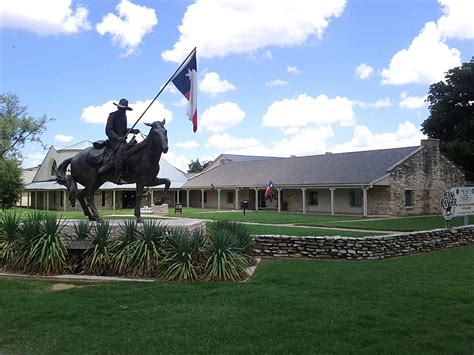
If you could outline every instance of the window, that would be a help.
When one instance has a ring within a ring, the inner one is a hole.
[[[204,194],[204,203],[207,203],[208,195],[208,191],[205,191]]]
[[[228,193],[227,191],[227,203],[232,204],[234,203],[234,193],[233,191],[229,191]]]
[[[349,194],[349,205],[352,207],[362,207],[362,191],[350,191]]]
[[[51,167],[51,172],[50,172],[53,177],[56,173],[57,165],[55,160],[54,160]]]
[[[105,191],[102,191],[102,206],[103,208],[106,204]]]
[[[56,197],[56,191],[54,191],[53,194],[53,199],[52,203],[53,201],[52,205],[55,206],[56,206],[56,199],[57,195]]]
[[[318,197],[318,191],[310,191],[309,194],[309,205],[312,205],[317,206],[319,204]]]
[[[414,191],[412,190],[405,190],[405,207],[413,207],[414,205]]]
[[[64,192],[62,191],[60,191],[60,206],[63,207],[64,195],[63,196]]]

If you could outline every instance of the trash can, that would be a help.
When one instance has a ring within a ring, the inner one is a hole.
[[[248,208],[248,200],[243,200],[240,202],[240,206],[243,211],[244,217],[246,213],[246,211]]]

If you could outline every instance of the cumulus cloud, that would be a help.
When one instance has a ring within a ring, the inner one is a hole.
[[[295,66],[288,66],[287,68],[287,72],[294,74],[300,74],[303,72],[300,69]]]
[[[269,87],[282,87],[288,85],[288,82],[283,80],[277,79],[276,80],[272,80],[265,83],[266,86]]]
[[[112,40],[113,44],[117,45],[124,50],[123,56],[127,56],[135,52],[142,41],[142,39],[147,33],[151,32],[153,28],[158,22],[154,9],[134,4],[128,0],[122,0],[116,7],[118,14],[109,13],[103,17],[101,22],[96,25],[96,29],[99,34],[104,35],[108,33],[112,36]]]
[[[470,39],[474,39],[474,21],[473,17],[474,11],[474,2],[470,0],[437,0],[442,6],[443,15],[438,19],[437,24],[438,28],[442,35],[447,38]]]
[[[416,127],[411,121],[406,121],[398,125],[396,132],[373,133],[367,126],[359,125],[355,126],[354,129],[353,138],[345,143],[337,145],[330,149],[333,152],[345,152],[356,151],[391,148],[420,145],[420,140],[426,138],[420,131],[419,127]]]
[[[213,132],[221,132],[228,128],[233,127],[241,123],[245,116],[245,112],[235,103],[231,102],[225,102],[214,106],[211,106],[202,113],[201,120],[201,127],[205,130]]]
[[[427,22],[417,37],[413,40],[408,49],[403,49],[396,53],[391,59],[389,67],[382,70],[381,75],[383,84],[399,85],[413,83],[428,84],[442,80],[446,71],[461,64],[460,53],[458,49],[453,48],[449,48],[434,22]]]
[[[283,128],[292,127],[304,127],[310,124],[320,125],[329,124],[338,124],[341,126],[350,126],[354,124],[355,119],[355,115],[353,111],[353,102],[345,97],[328,98],[325,94],[317,97],[312,97],[306,94],[302,94],[294,99],[285,99],[273,102],[268,108],[262,120],[262,126],[267,127]]]
[[[192,149],[197,148],[199,147],[199,143],[194,140],[189,140],[187,141],[181,142],[177,142],[175,145],[176,147],[184,149]]]
[[[92,27],[87,19],[88,15],[88,9],[82,5],[78,5],[74,10],[71,6],[72,0],[44,0],[40,1],[2,0],[0,3],[0,27],[27,30],[42,35],[72,34],[84,30],[88,30]]]
[[[69,142],[73,140],[74,138],[73,136],[69,136],[61,134],[57,134],[54,138],[55,141],[60,142]]]
[[[191,159],[186,156],[182,154],[176,154],[172,151],[168,151],[168,153],[160,159],[164,159],[163,158],[173,166],[179,169],[184,172],[187,172],[189,167],[188,166],[189,162],[190,163]]]
[[[427,105],[426,98],[427,100],[427,95],[423,96],[408,96],[406,92],[402,92],[400,96],[401,99],[399,103],[399,107],[403,109],[419,109]]]
[[[216,96],[218,94],[226,92],[235,89],[235,86],[226,80],[221,80],[219,74],[215,72],[207,72],[204,77],[203,80],[199,82],[199,90],[212,96]]]
[[[337,17],[342,14],[347,0],[335,0],[331,1],[321,0],[296,0],[289,2],[285,0],[262,0],[258,1],[250,0],[231,1],[225,0],[198,0],[194,3],[189,5],[179,27],[180,36],[173,48],[162,53],[162,57],[168,61],[180,62],[189,52],[193,48],[197,46],[200,51],[200,56],[208,58],[228,55],[232,53],[252,53],[259,49],[271,46],[294,46],[303,44],[312,38],[321,39],[332,18]]]
[[[260,143],[257,139],[253,138],[238,138],[234,137],[227,133],[221,134],[215,134],[211,136],[206,144],[206,147],[210,147],[224,151],[228,151],[241,148],[250,149],[260,145]]]
[[[373,74],[374,70],[373,68],[365,63],[362,63],[358,65],[355,70],[355,73],[358,78],[362,80],[369,79],[372,74]]]
[[[81,116],[81,120],[88,123],[102,124],[105,125],[109,114],[118,108],[112,103],[118,101],[112,100],[104,103],[104,104],[96,106],[92,105],[83,109]],[[172,112],[165,108],[165,107],[160,101],[155,101],[147,112],[140,121],[142,123],[146,122],[150,123],[165,118],[168,124],[173,119]],[[133,108],[133,111],[127,111],[127,117],[129,125],[132,125],[150,104],[151,100],[131,102],[128,105]]]
[[[392,105],[390,98],[383,98],[385,99],[380,99],[374,102],[354,101],[354,105],[365,109],[370,108],[382,108],[391,107]]]

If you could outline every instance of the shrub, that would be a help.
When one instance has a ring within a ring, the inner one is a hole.
[[[120,225],[120,229],[119,231],[117,240],[113,242],[112,251],[113,249],[112,263],[112,267],[114,271],[120,274],[128,273],[130,267],[133,247],[135,242],[136,242],[139,234],[137,228],[135,221],[128,220],[122,225]]]
[[[105,275],[110,271],[111,265],[111,257],[110,242],[111,230],[110,225],[107,221],[102,223],[97,223],[93,231],[93,241],[91,245],[84,253],[84,273],[88,274]]]
[[[79,222],[74,224],[74,233],[77,240],[84,240],[89,238],[91,234],[92,228],[91,224],[86,220],[80,220]]]
[[[18,251],[20,244],[21,239],[20,228],[21,220],[20,216],[15,211],[11,212],[7,212],[3,213],[0,219],[0,267],[13,268],[17,267],[18,257]]]

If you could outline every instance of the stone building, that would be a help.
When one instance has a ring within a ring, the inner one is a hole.
[[[93,144],[88,141],[84,141],[77,144],[66,147],[58,146],[51,146],[42,163],[37,170],[30,183],[25,185],[23,193],[22,206],[47,210],[81,210],[79,203],[74,207],[71,206],[67,198],[66,188],[55,181],[55,169],[65,160],[75,155],[82,150],[89,147]],[[133,208],[135,205],[135,184],[118,185],[108,182],[101,186],[95,195],[95,200],[96,206],[100,209],[112,209]],[[174,167],[162,156],[160,163],[160,169],[159,176],[169,178],[171,182],[170,192],[168,196],[168,203],[172,205],[180,201],[179,190],[187,180],[184,173]],[[158,186],[146,190],[146,199],[142,200],[144,204],[149,206],[158,202],[163,192],[164,186]]]
[[[439,140],[427,139],[421,141],[421,146],[355,152],[284,158],[255,157],[228,155],[221,155],[203,172],[189,179],[181,188],[187,192],[183,199],[188,207],[227,209],[240,209],[242,201],[247,201],[249,209],[269,209],[307,213],[377,215],[400,215],[433,214],[439,213],[439,202],[443,191],[451,186],[464,186],[464,175],[456,166],[440,153]],[[265,201],[264,194],[270,180],[275,186],[272,197]]]

